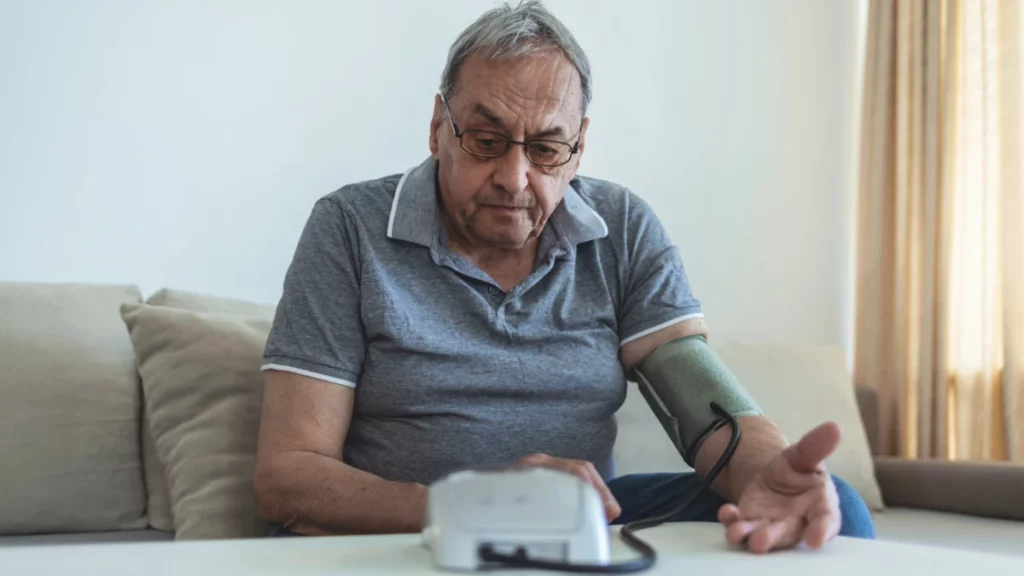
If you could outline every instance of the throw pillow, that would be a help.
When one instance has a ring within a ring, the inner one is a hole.
[[[269,318],[248,318],[227,314],[206,313],[144,304],[129,304],[120,308],[134,345],[146,401],[146,415],[159,458],[165,467],[177,539],[195,539],[259,537],[269,529],[259,514],[252,486],[264,377],[259,371],[262,353],[271,322]]]
[[[716,347],[716,351],[744,384],[769,418],[778,424],[791,442],[825,421],[835,421],[842,430],[842,440],[836,451],[826,462],[830,472],[841,477],[856,489],[871,510],[882,510],[884,506],[875,476],[873,460],[856,399],[855,390],[846,362],[844,349],[837,347],[747,344],[724,342]]]
[[[265,318],[273,318],[276,306],[238,299],[169,288],[163,288],[152,295],[146,300],[146,304],[203,312],[207,312]]]
[[[142,451],[148,500],[147,508],[150,526],[158,530],[174,532],[174,524],[169,489],[167,485],[165,466],[159,459],[148,421],[143,412],[142,435]],[[169,288],[163,288],[155,293],[146,300],[147,304],[195,311],[242,315],[247,316],[272,319],[274,314],[274,306],[261,304],[240,300]]]

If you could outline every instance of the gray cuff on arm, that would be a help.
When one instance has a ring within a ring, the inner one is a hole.
[[[716,402],[736,418],[764,413],[720,358],[708,347],[704,336],[694,335],[665,343],[649,355],[633,369],[641,392],[684,459],[691,466],[695,465],[696,455],[706,438],[726,422],[711,410],[711,402]]]

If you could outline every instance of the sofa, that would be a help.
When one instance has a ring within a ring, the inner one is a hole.
[[[0,283],[0,463],[0,546],[262,537],[269,528],[259,515],[251,486],[262,394],[261,353],[273,316],[274,306],[165,288],[145,298],[135,285]],[[877,398],[870,389],[853,389],[842,348],[713,342],[716,350],[748,386],[753,396],[791,439],[826,419],[838,422],[845,435],[838,451],[827,461],[830,469],[854,486],[873,510],[879,538],[1024,556],[1024,467],[1001,463],[916,461],[877,457]],[[618,417],[619,434],[615,448],[616,473],[683,470],[687,469],[632,383]]]

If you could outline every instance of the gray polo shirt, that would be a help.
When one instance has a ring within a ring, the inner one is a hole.
[[[350,185],[321,198],[313,208],[290,265],[266,349],[263,369],[288,371],[355,388],[354,413],[342,455],[346,463],[389,480],[427,483],[460,469],[509,465],[522,456],[539,452],[593,462],[605,480],[613,476],[612,448],[616,437],[615,415],[626,394],[626,376],[617,356],[621,345],[686,319],[702,316],[700,304],[692,295],[678,251],[648,205],[628,190],[613,183],[584,177],[574,179],[541,234],[535,270],[522,283],[506,293],[485,273],[448,248],[437,199],[435,159],[430,158],[403,174]]]

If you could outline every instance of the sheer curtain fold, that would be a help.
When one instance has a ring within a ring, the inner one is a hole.
[[[855,381],[879,390],[882,452],[905,457],[1024,460],[1024,238],[1021,193],[1022,127],[1020,79],[1022,14],[1017,0],[872,0],[869,5],[861,138]]]

